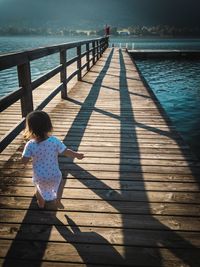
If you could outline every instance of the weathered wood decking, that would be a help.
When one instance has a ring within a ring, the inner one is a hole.
[[[37,267],[98,266],[200,266],[199,251],[200,244],[199,201],[199,182],[200,166],[174,128],[149,89],[145,87],[127,52],[116,49],[107,49],[103,56],[83,79],[75,85],[69,94],[69,100],[61,100],[58,95],[45,109],[51,116],[54,126],[54,133],[70,147],[85,153],[85,159],[81,161],[60,157],[60,164],[63,174],[62,207],[56,208],[49,203],[45,210],[38,210],[34,196],[34,188],[31,181],[31,163],[25,170],[19,160],[23,147],[21,135],[0,154],[1,180],[0,254],[2,266],[33,266]],[[14,105],[6,110],[0,120],[0,129],[2,134],[13,119],[17,120],[18,106]],[[35,98],[40,101],[41,93]]]

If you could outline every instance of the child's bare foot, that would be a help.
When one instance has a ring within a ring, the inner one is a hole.
[[[35,195],[37,200],[38,207],[42,209],[43,207],[44,209],[45,204],[45,200],[44,200],[38,191],[37,190]]]
[[[43,209],[45,205],[45,202],[40,202],[38,199],[37,201],[38,207],[41,209]]]

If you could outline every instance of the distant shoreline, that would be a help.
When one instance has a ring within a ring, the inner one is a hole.
[[[117,39],[131,39],[135,38],[136,39],[194,39],[192,40],[196,39],[199,40],[200,38],[200,36],[151,36],[153,35],[145,36],[137,36],[133,35],[125,36],[117,36],[111,35],[110,38],[112,41],[112,38]],[[88,39],[101,37],[102,36],[92,35],[89,36],[85,35],[77,35],[73,36],[67,35],[39,35],[41,34],[35,35],[37,34],[29,35],[30,34],[18,35],[19,34],[13,35],[6,34],[2,35],[0,33],[0,37],[54,37],[61,38],[66,37],[77,38],[81,38]]]

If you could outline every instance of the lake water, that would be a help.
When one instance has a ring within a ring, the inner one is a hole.
[[[165,59],[161,60],[150,59],[146,60],[137,60],[137,64],[139,68],[171,119],[183,137],[189,144],[196,155],[200,158],[200,130],[200,60],[185,60]],[[110,38],[110,45],[112,45],[137,49],[200,49],[200,39],[160,39],[128,38]],[[31,49],[36,48],[75,41],[85,38],[79,37],[72,38],[70,37],[35,37],[0,37],[0,54]],[[59,55],[55,54],[42,59],[36,60],[31,63],[31,69],[32,79],[35,79],[59,64]],[[17,71],[15,67],[10,69],[0,72],[0,97],[1,97],[17,88]],[[69,58],[75,55],[73,48],[68,55]]]

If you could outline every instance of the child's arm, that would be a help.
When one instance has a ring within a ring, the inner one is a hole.
[[[30,159],[30,158],[22,156],[22,162],[25,166],[27,164]]]
[[[82,153],[76,152],[70,149],[66,148],[62,154],[62,155],[73,158],[82,159],[84,158],[84,154]]]
[[[27,142],[25,146],[23,151],[21,160],[24,165],[26,165],[29,161],[31,159],[32,153],[32,144],[29,140],[29,142]]]

